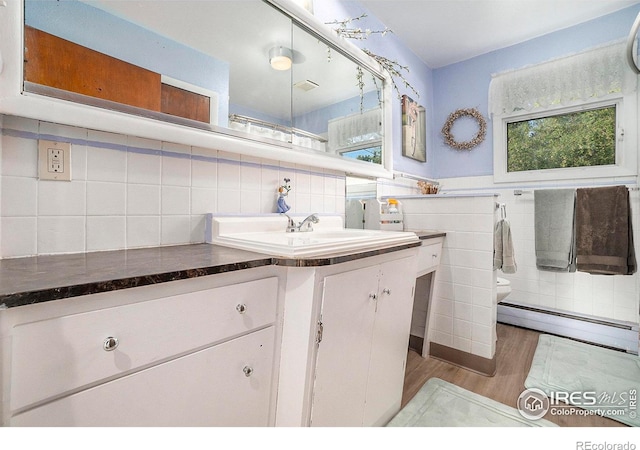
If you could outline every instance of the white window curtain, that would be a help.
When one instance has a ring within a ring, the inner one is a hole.
[[[328,148],[329,152],[337,153],[360,148],[367,146],[374,145],[382,140],[382,113],[380,108],[376,108],[364,112],[330,120],[328,124]]]
[[[567,106],[579,102],[594,101],[612,94],[626,95],[635,92],[638,78],[628,67],[625,57],[625,44],[621,42],[603,46],[577,54],[516,70],[493,75],[489,91],[489,112],[496,116],[504,116],[561,106]]]

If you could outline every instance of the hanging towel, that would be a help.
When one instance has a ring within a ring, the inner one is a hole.
[[[594,274],[627,275],[635,273],[637,266],[634,249],[629,192],[626,186],[614,186],[610,187],[577,189],[576,207],[577,270]]]
[[[517,269],[517,264],[515,258],[511,232],[509,223],[505,218],[496,223],[496,226],[494,232],[494,261],[493,266],[494,270],[502,270],[503,273],[510,274],[516,273]]]
[[[536,265],[539,270],[566,272],[575,272],[576,268],[575,261],[575,226],[574,222],[575,210],[575,189],[550,189],[534,191],[534,224]]]
[[[495,225],[494,232],[494,251],[493,266],[493,270],[499,270],[502,268],[503,254],[502,226],[502,221],[498,221]]]

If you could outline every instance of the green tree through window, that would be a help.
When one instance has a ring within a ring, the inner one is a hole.
[[[375,147],[367,148],[356,150],[346,151],[341,153],[342,156],[359,160],[363,161],[372,162],[378,164],[382,164],[382,150],[380,146]]]
[[[507,123],[507,171],[512,172],[562,168],[609,165],[615,164],[616,142],[616,106],[601,108]]]

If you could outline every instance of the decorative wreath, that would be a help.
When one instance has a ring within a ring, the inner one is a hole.
[[[450,114],[442,129],[446,144],[458,150],[469,150],[478,145],[485,139],[486,133],[486,121],[480,112],[474,108],[470,108],[468,109],[459,109]],[[451,129],[455,121],[462,117],[470,117],[476,120],[478,124],[478,132],[474,138],[470,141],[461,142],[457,142],[451,133]]]

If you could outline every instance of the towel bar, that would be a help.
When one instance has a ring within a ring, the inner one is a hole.
[[[516,196],[520,196],[524,194],[529,194],[533,193],[533,191],[529,191],[518,189],[514,189],[513,191],[513,195]],[[628,190],[631,191],[639,191],[640,187],[636,186],[627,186]],[[582,187],[595,187],[593,186],[579,186],[579,188]]]

